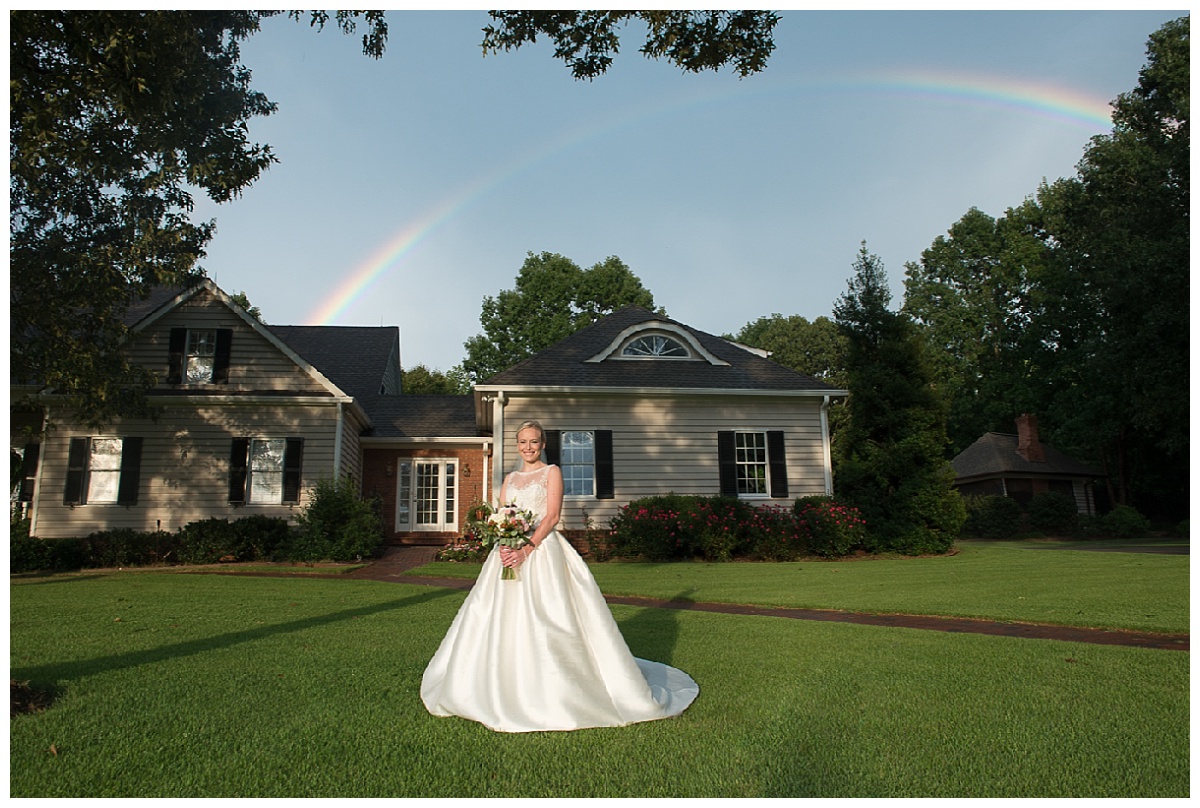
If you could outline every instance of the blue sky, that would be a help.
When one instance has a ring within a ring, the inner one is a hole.
[[[905,11],[781,12],[775,51],[765,72],[740,80],[731,72],[690,74],[640,55],[637,28],[625,28],[621,53],[608,73],[592,82],[575,81],[545,43],[483,58],[480,29],[490,21],[483,11],[390,12],[388,49],[381,61],[362,56],[358,37],[275,18],[243,45],[243,63],[253,71],[253,86],[280,105],[276,114],[252,123],[251,138],[271,145],[280,160],[238,199],[221,207],[199,200],[197,218],[216,217],[218,231],[201,265],[228,292],[244,291],[270,324],[399,325],[404,365],[446,370],[463,360],[465,340],[480,332],[481,300],[511,287],[528,252],[558,252],[586,268],[614,254],[625,262],[673,318],[713,334],[732,332],[767,314],[828,316],[849,278],[861,241],[884,262],[899,305],[905,267],[973,206],[997,217],[1035,192],[1042,181],[1072,175],[1090,137],[1107,132],[1105,104],[1136,86],[1149,34],[1183,10],[1169,11]]]

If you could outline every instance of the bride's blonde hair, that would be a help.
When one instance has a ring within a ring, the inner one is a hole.
[[[516,433],[517,437],[523,431],[527,429],[536,429],[539,433],[542,447],[539,459],[543,462],[547,462],[547,457],[545,448],[546,442],[545,431],[539,421],[535,420],[526,420],[517,426]],[[524,465],[523,459],[518,455],[514,466],[514,470],[521,471]]]

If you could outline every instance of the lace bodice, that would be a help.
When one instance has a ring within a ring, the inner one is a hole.
[[[529,472],[513,471],[507,477],[505,483],[505,493],[508,500],[522,509],[527,510],[534,514],[538,523],[545,516],[547,509],[547,481],[549,465]]]

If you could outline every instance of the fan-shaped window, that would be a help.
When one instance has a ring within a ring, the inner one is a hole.
[[[691,354],[685,346],[673,338],[659,334],[651,334],[637,337],[624,346],[620,355],[627,357],[653,357],[690,358]]]

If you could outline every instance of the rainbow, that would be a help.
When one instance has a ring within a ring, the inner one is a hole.
[[[913,71],[892,71],[867,74],[841,80],[776,82],[747,87],[748,80],[720,90],[696,93],[677,99],[671,103],[648,103],[629,108],[624,114],[600,123],[575,127],[494,169],[439,201],[425,214],[405,225],[341,280],[336,287],[306,319],[310,325],[332,325],[385,274],[441,225],[496,189],[536,165],[577,147],[651,118],[674,114],[694,108],[764,96],[788,96],[820,90],[941,100],[952,103],[1012,109],[1022,114],[1033,114],[1082,129],[1095,136],[1111,129],[1111,105],[1106,100],[1058,85],[1019,81],[1006,78]]]

